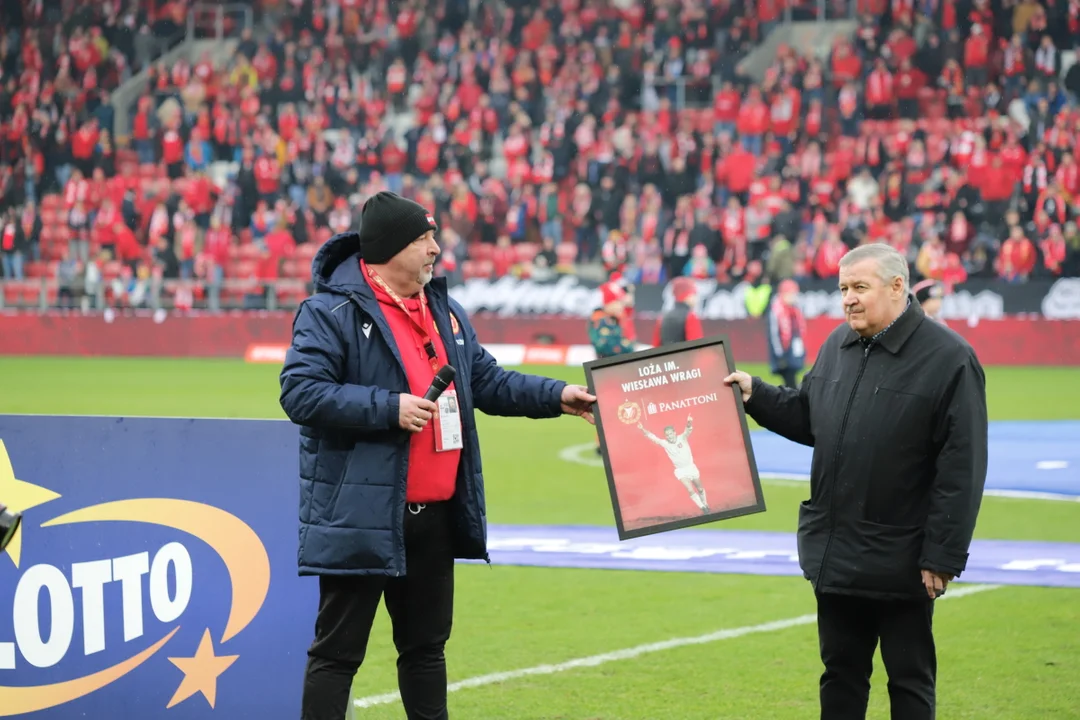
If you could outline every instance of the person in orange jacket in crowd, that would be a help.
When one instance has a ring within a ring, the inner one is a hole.
[[[657,347],[680,342],[700,339],[704,335],[701,323],[694,310],[697,300],[697,289],[695,281],[688,277],[679,277],[672,280],[671,287],[675,303],[672,308],[662,313],[655,324],[653,336],[653,345]]]

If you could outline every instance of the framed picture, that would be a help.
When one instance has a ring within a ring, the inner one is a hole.
[[[728,339],[721,335],[585,362],[584,368],[590,392],[597,397],[594,414],[620,540],[707,523],[718,520],[766,511],[739,387],[727,387],[722,380],[735,368]]]

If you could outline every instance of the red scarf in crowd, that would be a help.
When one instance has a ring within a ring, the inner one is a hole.
[[[799,338],[806,338],[806,328],[804,316],[797,306],[785,304],[779,296],[772,301],[771,311],[775,319],[782,347],[786,351],[791,348],[795,330],[797,327]]]

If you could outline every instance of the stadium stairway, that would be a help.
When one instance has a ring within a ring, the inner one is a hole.
[[[812,21],[787,23],[779,26],[771,32],[764,42],[755,48],[742,62],[742,73],[759,83],[763,82],[766,71],[776,57],[778,48],[782,45],[787,45],[801,55],[808,56],[812,55],[826,62],[837,37],[851,37],[857,28],[857,24],[854,20],[822,21]]]
[[[150,80],[150,68],[145,68],[118,87],[111,96],[111,101],[115,114],[114,126],[117,130],[117,138],[126,138],[130,132],[131,124],[131,116],[137,101],[147,90]],[[185,58],[194,64],[201,58],[204,52],[209,52],[215,67],[234,56],[239,40],[193,40],[190,35],[183,42],[157,59],[154,64],[163,63],[167,66],[176,62],[181,58]]]

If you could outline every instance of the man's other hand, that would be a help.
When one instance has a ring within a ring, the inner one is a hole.
[[[399,397],[399,425],[404,431],[419,433],[431,419],[437,408],[437,404],[420,397],[402,393]]]
[[[745,372],[740,371],[736,371],[727,376],[724,380],[724,383],[729,386],[737,384],[742,392],[742,398],[744,403],[750,400],[752,389],[752,377]]]
[[[595,424],[592,408],[596,401],[596,397],[590,394],[585,387],[577,385],[565,385],[561,395],[561,408],[564,414],[576,415],[582,417],[591,424]]]
[[[930,598],[934,599],[943,594],[949,582],[953,579],[952,575],[932,571],[923,569],[921,573],[922,580]]]

